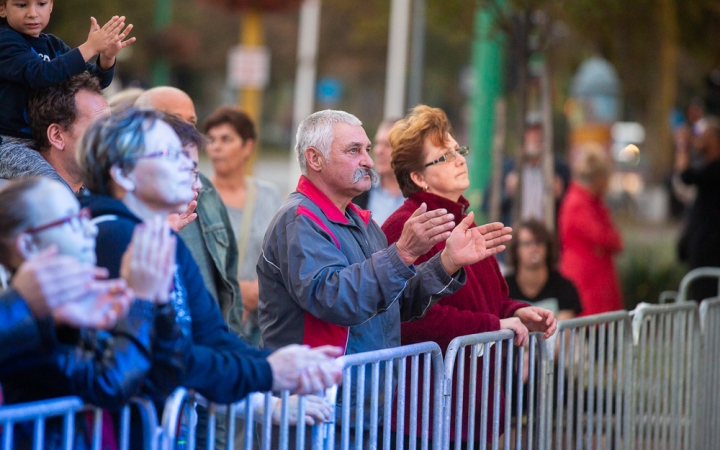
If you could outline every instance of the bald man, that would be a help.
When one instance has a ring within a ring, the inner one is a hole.
[[[238,250],[231,223],[221,198],[210,181],[204,175],[198,174],[203,187],[198,192],[196,211],[197,220],[193,220],[195,214],[189,214],[189,221],[182,221],[178,233],[190,250],[193,257],[200,268],[204,283],[211,294],[218,302],[227,323],[229,309],[235,304],[236,308],[242,308],[239,284],[237,279],[238,267]],[[184,91],[173,87],[164,86],[150,89],[141,94],[135,102],[135,107],[151,108],[173,114],[194,126],[197,120],[193,101]],[[186,146],[191,158],[197,163],[199,150],[196,146]]]

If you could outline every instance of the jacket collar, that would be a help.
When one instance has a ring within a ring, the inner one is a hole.
[[[418,206],[424,202],[427,205],[428,211],[443,208],[455,216],[454,220],[457,225],[467,214],[469,203],[465,197],[461,196],[457,202],[451,200],[441,196],[432,193],[420,191],[414,194],[410,197],[413,201],[417,202]]]
[[[332,201],[305,176],[301,175],[296,189],[300,193],[304,195],[319,207],[328,219],[331,221],[347,225],[351,224],[347,218]],[[348,209],[358,215],[362,220],[367,227],[371,218],[371,211],[362,210],[351,202],[348,205]]]

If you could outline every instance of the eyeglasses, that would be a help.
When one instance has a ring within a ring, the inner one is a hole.
[[[458,154],[463,156],[467,156],[470,150],[468,146],[464,146],[446,153],[440,157],[430,162],[425,164],[425,168],[435,164],[443,162],[451,162],[456,159]]]
[[[167,159],[171,161],[177,161],[183,156],[190,159],[189,153],[183,149],[170,148],[138,156],[137,159],[146,159],[163,158]]]
[[[82,208],[77,214],[71,215],[61,219],[48,223],[44,225],[28,229],[24,232],[31,234],[37,233],[48,229],[68,223],[74,231],[79,231],[83,230],[87,222],[91,220],[92,216],[89,208]]]

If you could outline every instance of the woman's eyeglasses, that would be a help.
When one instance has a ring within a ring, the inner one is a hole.
[[[425,164],[425,168],[435,164],[443,162],[451,162],[456,159],[458,154],[463,156],[467,156],[470,150],[468,146],[464,146],[446,153],[440,157],[430,162]]]
[[[181,156],[183,156],[189,159],[190,157],[189,153],[183,149],[170,148],[138,156],[137,155],[137,159],[146,159],[163,158],[167,159],[171,161],[175,161],[179,160]]]
[[[92,218],[91,213],[89,208],[82,208],[78,213],[66,217],[40,226],[28,229],[24,232],[31,234],[37,233],[48,229],[68,223],[74,231],[79,231],[83,230],[86,223]]]

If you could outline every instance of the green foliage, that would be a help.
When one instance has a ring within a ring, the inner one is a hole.
[[[631,310],[640,302],[657,303],[660,293],[664,291],[677,291],[681,280],[687,271],[682,265],[672,262],[660,262],[649,248],[634,250],[631,256],[620,265],[619,270],[623,295],[626,309]]]

